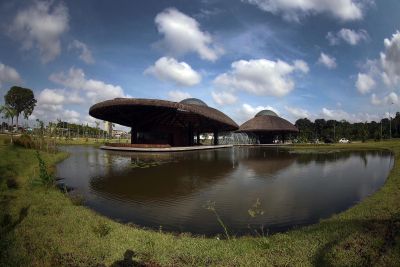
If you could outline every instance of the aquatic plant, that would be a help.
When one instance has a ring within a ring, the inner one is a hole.
[[[254,228],[251,224],[247,224],[250,231],[255,233],[255,235],[261,238],[259,242],[259,245],[264,248],[269,246],[269,242],[266,238],[266,235],[268,235],[268,231],[265,235],[264,228],[264,224],[260,224],[259,229],[258,228]],[[260,199],[258,197],[255,202],[248,211],[248,215],[249,214],[251,218],[256,218],[256,217],[264,215],[264,211],[261,205]]]
[[[248,214],[253,218],[259,215],[263,215],[264,213],[264,211],[261,206],[261,202],[260,201],[258,197],[256,201],[248,211]]]
[[[215,205],[215,201],[207,201],[207,202],[204,207],[208,210],[213,212],[215,215],[219,224],[220,224],[224,231],[224,233],[227,239],[230,239],[230,234],[229,236],[228,228],[222,220],[217,211],[216,210]]]

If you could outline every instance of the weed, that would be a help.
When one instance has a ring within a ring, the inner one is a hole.
[[[255,202],[249,210],[248,208],[248,213],[251,218],[256,218],[256,217],[264,215],[264,211],[261,205],[259,198],[257,198]],[[258,229],[253,228],[249,223],[248,227],[250,230],[250,231],[255,233],[255,235],[260,237],[264,239],[265,238],[264,225],[260,225],[260,228]]]
[[[54,176],[50,174],[47,170],[47,166],[45,162],[40,155],[39,151],[36,151],[36,156],[39,162],[39,176],[36,180],[35,178],[33,182],[35,185],[47,186],[48,187],[53,185],[55,180]]]
[[[85,201],[84,197],[82,195],[78,194],[70,194],[69,197],[73,205],[77,206],[81,206],[84,205]]]
[[[111,232],[111,228],[107,223],[101,222],[96,226],[93,226],[92,228],[94,233],[99,237],[102,238],[106,236]]]
[[[220,217],[218,213],[215,208],[215,202],[211,201],[207,201],[207,202],[204,207],[208,210],[213,212],[215,215],[219,224],[220,224],[224,231],[224,233],[227,239],[230,239],[230,237],[227,226],[225,224]]]
[[[257,216],[265,214],[264,213],[264,211],[261,206],[261,203],[258,197],[256,201],[248,211],[248,214],[253,218]]]

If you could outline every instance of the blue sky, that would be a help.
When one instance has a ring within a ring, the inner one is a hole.
[[[93,123],[94,119],[87,115],[89,107],[96,102],[117,97],[157,98],[178,101],[188,97],[200,98],[210,106],[220,109],[240,124],[262,109],[272,109],[292,122],[302,117],[358,121],[378,120],[399,109],[400,57],[400,2],[395,0],[378,1],[368,0],[279,0],[127,1],[4,1],[0,2],[0,89],[3,96],[13,84],[32,88],[39,103],[30,119],[54,120],[59,118],[73,122]]]

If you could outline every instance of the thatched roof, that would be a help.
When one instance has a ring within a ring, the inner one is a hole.
[[[188,127],[189,122],[193,128],[205,131],[213,131],[214,128],[220,131],[228,131],[238,129],[238,125],[230,118],[219,110],[209,107],[201,100],[193,99],[185,100],[179,103],[170,101],[154,99],[124,98],[116,98],[111,100],[103,101],[92,106],[89,111],[90,115],[98,119],[104,120],[127,126],[134,126],[143,130],[148,129],[167,127]]]
[[[258,113],[255,117],[249,120],[244,123],[239,127],[239,131],[244,132],[298,132],[298,128],[288,121],[276,115],[274,112],[266,110]]]

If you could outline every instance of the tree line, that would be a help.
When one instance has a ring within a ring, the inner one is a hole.
[[[37,101],[32,90],[28,88],[13,86],[9,90],[4,97],[5,104],[0,106],[0,112],[5,120],[6,118],[10,123],[3,122],[1,125],[1,129],[6,129],[10,131],[10,133],[15,131],[20,131],[19,120],[21,113],[26,120],[31,115],[36,105]],[[98,120],[95,123],[97,127],[91,127],[88,125],[71,123],[59,120],[56,122],[49,122],[46,126],[43,121],[36,119],[36,124],[32,132],[34,134],[39,136],[58,137],[72,138],[75,137],[91,137],[95,138],[108,137],[106,132],[100,129]],[[14,121],[16,125],[16,129],[14,129]],[[11,135],[11,142],[13,142],[12,135]],[[24,129],[25,133],[28,129]]]
[[[339,139],[344,138],[351,140],[358,140],[362,141],[371,140],[379,140],[393,138],[400,138],[400,112],[396,112],[395,117],[385,118],[377,122],[373,121],[369,122],[363,122],[351,123],[345,120],[333,120],[317,119],[313,122],[306,118],[298,119],[295,123],[295,125],[299,130],[298,138],[299,142],[310,142],[318,140],[328,142],[337,142]]]

